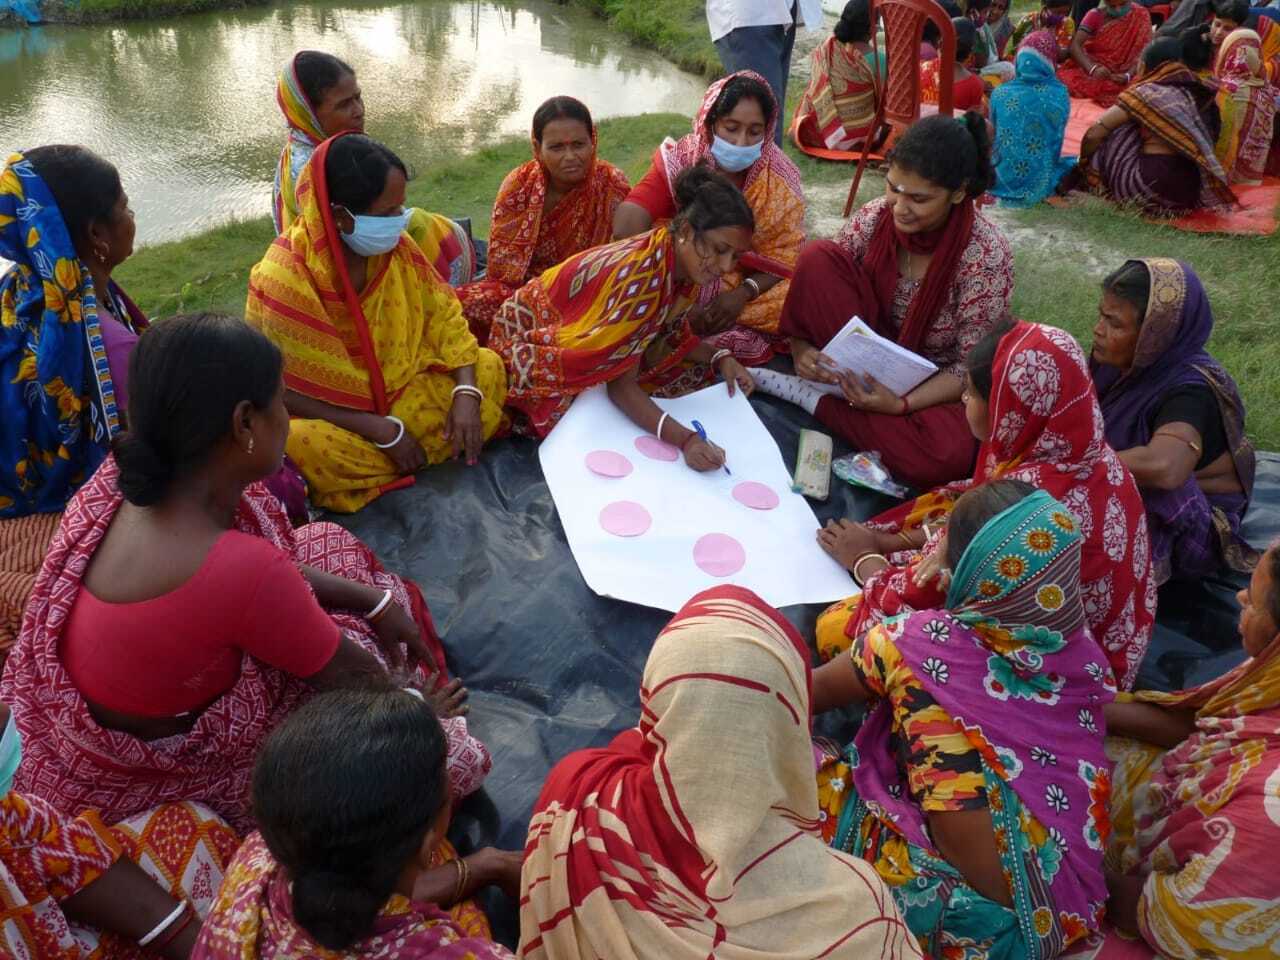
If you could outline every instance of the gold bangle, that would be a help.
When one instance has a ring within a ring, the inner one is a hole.
[[[883,554],[871,552],[863,555],[856,560],[851,571],[854,581],[861,587],[865,583],[864,579],[860,577],[858,572],[862,564],[869,559],[877,559],[884,563],[886,567],[890,564]]]
[[[897,535],[909,550],[918,550],[919,546],[908,536],[905,530],[900,530]]]
[[[1194,442],[1170,432],[1158,430],[1153,435],[1153,437],[1164,436],[1183,442],[1191,448],[1198,456],[1203,453],[1202,447]]]
[[[466,862],[461,856],[451,862],[457,865],[458,871],[458,876],[453,898],[453,906],[461,902],[469,875],[469,868]]]

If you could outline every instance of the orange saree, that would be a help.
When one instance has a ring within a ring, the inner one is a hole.
[[[576,253],[611,241],[613,214],[631,187],[623,171],[604,161],[594,159],[584,183],[567,194],[548,213],[545,209],[548,180],[540,162],[534,158],[511,171],[502,183],[492,211],[486,279],[460,286],[458,293],[470,329],[482,345],[487,342],[491,324],[503,302],[528,281]]]

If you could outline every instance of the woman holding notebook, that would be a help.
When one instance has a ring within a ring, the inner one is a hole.
[[[974,202],[994,181],[986,123],[980,115],[970,112],[961,119],[936,116],[920,120],[904,134],[891,151],[884,198],[873,200],[858,210],[834,241],[814,241],[802,251],[781,317],[781,331],[790,337],[797,378],[763,369],[752,371],[759,389],[802,405],[828,428],[857,449],[879,451],[886,467],[902,482],[918,488],[929,488],[971,475],[976,449],[960,400],[964,384],[963,357],[996,322],[1008,316],[1013,283],[1012,256],[1008,241],[994,224],[976,211]],[[821,351],[854,315],[866,322],[875,332],[935,364],[939,371],[901,396],[871,377],[839,369]],[[837,395],[825,393],[817,384],[837,385]]]

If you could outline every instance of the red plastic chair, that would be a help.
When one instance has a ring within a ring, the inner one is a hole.
[[[886,43],[887,77],[883,90],[879,89],[877,70],[877,108],[874,131],[887,124],[890,130],[884,142],[885,147],[921,116],[921,85],[919,71],[919,53],[926,23],[933,23],[940,33],[939,60],[939,94],[938,113],[948,116],[953,114],[953,74],[955,59],[955,29],[946,11],[934,0],[870,0],[873,49],[879,56],[877,24],[883,22]],[[846,202],[844,216],[849,217],[867,161],[874,156],[881,158],[869,141],[863,147]]]

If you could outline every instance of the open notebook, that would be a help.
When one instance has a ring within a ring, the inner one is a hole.
[[[835,335],[822,351],[833,363],[836,368],[862,375],[869,374],[899,396],[903,396],[937,372],[938,368],[934,363],[876,333],[856,315]],[[838,385],[814,384],[821,391],[834,395],[844,395]]]

